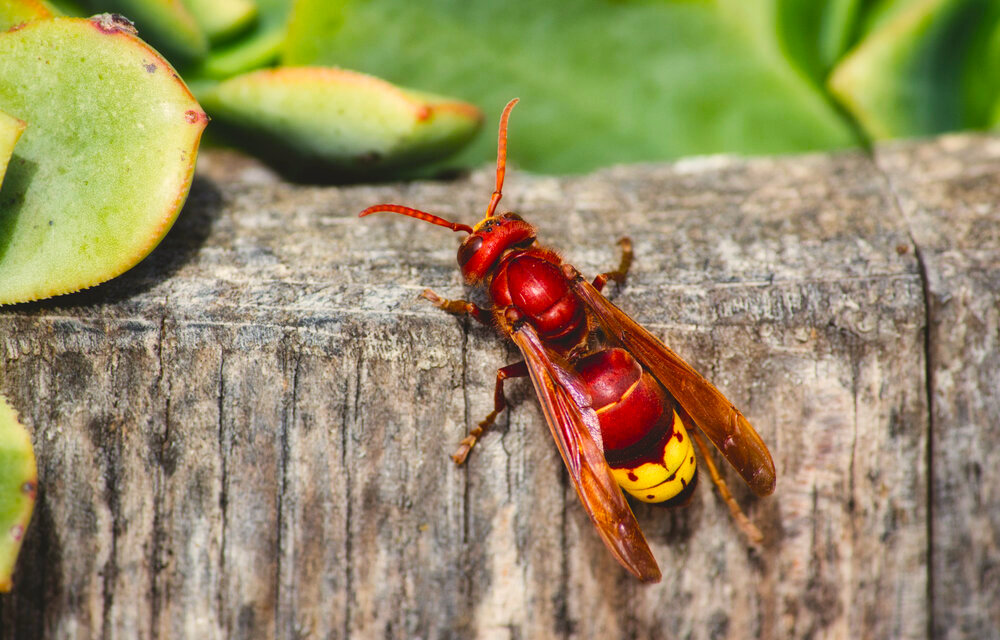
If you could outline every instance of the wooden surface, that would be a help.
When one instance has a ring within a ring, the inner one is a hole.
[[[447,457],[464,434],[491,409],[494,369],[515,359],[513,348],[476,323],[446,316],[416,296],[426,286],[453,298],[464,294],[454,259],[460,235],[401,217],[355,218],[365,205],[394,200],[472,224],[487,204],[493,176],[487,168],[455,181],[338,188],[287,185],[253,163],[224,153],[203,154],[191,198],[174,230],[144,264],[105,286],[45,303],[0,309],[0,386],[33,432],[40,472],[40,498],[11,595],[0,596],[0,638],[872,638],[1000,638],[1000,317],[1000,140],[953,137],[859,153],[748,160],[709,158],[560,179],[509,172],[504,204],[539,226],[541,237],[588,275],[617,263],[617,237],[631,235],[637,256],[629,284],[612,297],[716,383],[752,420],[774,455],[779,477],[774,496],[756,500],[731,470],[724,471],[738,500],[766,537],[759,550],[747,546],[706,477],[686,509],[634,508],[665,576],[658,586],[638,585],[607,553],[574,495],[526,381],[508,385],[513,408],[460,469]]]

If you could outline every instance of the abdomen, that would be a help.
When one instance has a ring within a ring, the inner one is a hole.
[[[693,444],[683,421],[676,410],[674,398],[624,349],[606,349],[586,356],[576,363],[576,368],[590,389],[600,423],[606,459],[616,479],[624,490],[643,502],[671,505],[686,502],[694,488],[697,478]]]

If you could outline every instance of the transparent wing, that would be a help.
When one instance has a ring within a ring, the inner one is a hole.
[[[656,337],[608,300],[586,280],[578,276],[573,282],[574,290],[590,309],[609,337],[618,341],[644,365],[675,398],[757,495],[764,496],[772,493],[777,482],[773,460],[764,442],[743,415],[714,385],[701,375]]]

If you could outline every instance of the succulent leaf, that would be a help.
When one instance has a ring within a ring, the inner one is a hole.
[[[823,86],[830,70],[855,41],[858,32],[863,0],[829,0],[821,2],[814,0],[773,0],[775,9],[775,34],[790,63],[803,71],[819,86]]]
[[[272,64],[278,59],[284,46],[289,15],[292,9],[292,0],[257,0],[258,18],[251,31],[237,39],[213,48],[198,70],[199,75],[220,80]]]
[[[207,37],[185,5],[181,0],[82,0],[83,4],[93,12],[112,12],[125,16],[135,23],[141,36],[176,65],[192,64],[200,60],[207,54],[209,45]]]
[[[201,101],[214,120],[213,128],[221,129],[231,139],[254,151],[281,169],[293,171],[300,177],[305,175],[333,180],[349,176],[382,172],[447,156],[468,142],[481,125],[483,114],[473,105],[421,92],[402,89],[374,77],[340,69],[313,67],[284,67],[279,69],[257,71],[229,79],[204,93]]]
[[[47,4],[39,0],[0,0],[0,30],[5,30],[17,25],[35,20],[52,17],[53,13]]]
[[[174,222],[190,187],[200,135],[208,119],[169,64],[153,49],[133,35],[127,22],[106,14],[93,19],[59,18],[37,21],[0,35],[0,110],[30,122],[15,151],[0,191],[0,305],[43,298],[89,287],[119,275],[136,264],[156,246]]]
[[[298,0],[294,6],[283,56],[284,64],[341,65],[419,89],[437,91],[471,100],[495,113],[514,95],[523,99],[512,125],[520,132],[510,150],[511,161],[531,170],[550,172],[585,171],[612,163],[663,160],[698,153],[772,153],[857,145],[858,139],[848,120],[833,107],[818,85],[788,61],[775,43],[772,7],[762,0],[691,2],[580,0],[536,0],[530,4],[436,0]],[[493,136],[481,136],[459,159],[468,163],[489,163],[496,153]]]
[[[25,122],[0,111],[0,185],[2,185],[4,175],[5,175],[9,160],[13,152],[15,146],[26,126]]]
[[[183,0],[183,3],[201,29],[212,43],[228,39],[240,33],[249,27],[257,16],[257,5],[250,0]]]
[[[991,0],[920,0],[906,4],[887,3],[875,22],[875,27],[835,68],[828,82],[830,90],[873,139],[933,134],[967,127],[985,127],[989,122],[990,110],[998,94],[995,79],[998,66],[994,52],[992,61],[986,54],[998,17],[998,5]]]
[[[0,592],[8,592],[12,587],[12,575],[20,548],[34,508],[37,490],[37,470],[30,437],[25,429],[19,422],[16,413],[0,394]]]

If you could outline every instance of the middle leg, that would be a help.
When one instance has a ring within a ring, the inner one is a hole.
[[[528,373],[526,362],[522,361],[497,369],[496,385],[494,395],[494,409],[461,441],[459,446],[452,458],[456,464],[461,465],[466,459],[472,448],[483,433],[495,424],[496,417],[506,408],[507,404],[503,391],[504,379],[526,377]]]

